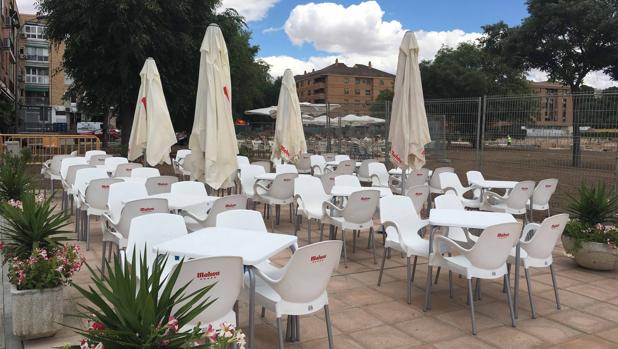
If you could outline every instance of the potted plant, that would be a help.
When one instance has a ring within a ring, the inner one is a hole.
[[[614,224],[616,219],[616,213],[618,209],[618,196],[614,195],[602,182],[589,187],[584,185],[580,187],[576,196],[570,196],[570,203],[568,207],[568,211],[572,218],[565,229],[562,239],[565,250],[573,255],[577,264],[585,268],[597,270],[613,270],[618,268],[618,230]]]
[[[4,240],[0,245],[3,256],[3,263],[8,264],[8,278],[11,285],[13,334],[23,339],[31,339],[54,335],[60,327],[63,317],[63,286],[69,282],[73,274],[80,269],[83,262],[78,245],[63,245],[68,239],[63,235],[69,232],[62,229],[67,225],[68,217],[61,213],[56,213],[50,199],[45,200],[42,195],[36,196],[30,193],[24,193],[21,201],[12,199],[0,204],[0,213],[6,220],[7,225],[2,229]]]
[[[2,158],[2,162],[0,164],[0,203],[9,201],[10,200],[20,200],[24,194],[30,192],[31,188],[30,178],[26,174],[26,162],[29,157],[29,153],[25,153],[21,156],[7,154]],[[6,221],[3,216],[0,215],[0,229],[6,225]]]
[[[64,349],[75,348],[103,348],[107,349],[126,348],[200,348],[223,349],[235,347],[245,348],[244,334],[227,323],[216,329],[209,325],[191,327],[187,326],[200,313],[217,300],[211,300],[206,296],[211,287],[207,287],[190,294],[185,294],[186,285],[174,291],[183,261],[165,277],[167,258],[159,258],[153,262],[150,269],[146,256],[141,257],[136,265],[135,254],[130,263],[121,263],[117,256],[112,266],[105,262],[106,277],[102,277],[100,271],[96,272],[89,268],[93,285],[87,289],[74,285],[89,303],[78,305],[82,310],[78,316],[87,321],[88,329],[74,328],[83,338],[79,345],[66,345]],[[140,279],[136,269],[140,270],[139,275],[149,275]]]

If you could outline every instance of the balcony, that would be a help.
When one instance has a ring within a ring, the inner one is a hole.
[[[47,63],[49,59],[49,56],[31,55],[26,55],[26,60],[30,62],[41,63]]]
[[[38,106],[45,106],[49,105],[49,99],[46,97],[26,97],[22,99],[22,100],[25,105]]]

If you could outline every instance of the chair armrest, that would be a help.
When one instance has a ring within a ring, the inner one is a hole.
[[[529,243],[535,235],[534,233],[540,228],[540,224],[536,223],[528,223],[524,228],[522,232],[522,237],[521,235],[520,241],[523,243]],[[529,234],[531,236],[528,238]]]
[[[261,184],[257,182],[255,182],[254,185],[254,193],[258,198],[262,198],[262,193],[257,189],[260,189],[265,192],[268,192],[269,190],[268,188]]]
[[[317,174],[322,176],[323,172],[322,168],[318,165],[314,165],[310,167],[313,175]],[[319,172],[316,172],[316,168],[317,170]]]
[[[104,213],[103,216],[104,219],[113,226],[117,225],[119,222],[119,220],[117,221],[112,218],[108,213]]]
[[[463,247],[447,237],[440,235],[434,236],[434,243],[433,252],[442,250],[440,247],[444,247],[446,251],[450,252],[454,251],[464,255],[469,253],[471,251]]]
[[[483,195],[483,202],[487,202],[491,204],[500,203],[505,201],[505,198],[496,193],[489,191],[485,191]],[[492,201],[493,199],[493,203]]]
[[[298,207],[302,207],[304,209],[306,206],[303,199],[302,198],[299,194],[295,194],[294,196],[294,200]]]
[[[272,278],[257,267],[254,267],[253,269],[255,273],[254,277],[258,277],[260,278],[270,286],[272,286],[278,283],[281,279],[274,279]]]
[[[407,251],[406,247],[403,242],[404,241],[399,228],[397,224],[393,221],[386,221],[382,223],[384,231],[384,235],[385,233],[387,237],[388,236],[387,231],[388,228],[394,228],[398,236],[398,240],[401,247],[403,251]]]
[[[191,218],[195,220],[199,223],[201,224],[205,223],[205,222],[207,218],[207,214],[206,217],[200,217],[197,215],[189,211],[184,210],[180,210],[182,211],[180,212],[182,216],[186,216]]]
[[[328,201],[324,201],[322,205],[322,207],[323,215],[329,217],[331,216],[329,210],[329,209],[333,209],[338,212],[343,212],[343,208],[341,208]]]

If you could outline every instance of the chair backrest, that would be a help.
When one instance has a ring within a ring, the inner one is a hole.
[[[297,169],[301,172],[305,173],[309,173],[311,170],[311,155],[306,153],[303,153],[299,158],[296,164]]]
[[[271,165],[272,164],[268,161],[258,161],[251,163],[252,165],[261,166],[264,168],[265,172],[266,173],[270,173],[272,168]]]
[[[49,171],[54,175],[59,176],[61,168],[62,160],[73,156],[65,154],[64,154],[60,155],[54,155],[50,164]]]
[[[544,219],[540,226],[531,238],[522,244],[529,257],[540,259],[546,259],[552,256],[552,253],[557,242],[560,238],[569,220],[569,214],[558,214]]]
[[[268,196],[272,197],[276,199],[284,200],[293,197],[294,193],[294,180],[298,177],[298,173],[283,173],[276,176],[268,192]]]
[[[335,178],[339,176],[338,175],[332,172],[328,172],[330,173],[325,173],[320,176],[320,179],[323,186],[325,193],[329,194],[330,196],[332,188],[335,184]]]
[[[181,216],[168,213],[154,213],[147,216],[139,216],[134,218],[131,222],[126,250],[127,261],[131,261],[134,255],[138,263],[143,256],[146,255],[149,267],[153,266],[154,262],[157,257],[157,252],[153,250],[155,246],[166,241],[181,237],[187,234],[187,231],[184,220]],[[167,264],[173,263],[172,258],[169,258]],[[167,269],[171,269],[170,267],[166,265]],[[136,269],[139,274],[139,268]]]
[[[324,293],[332,274],[339,264],[342,245],[342,241],[329,240],[304,246],[296,250],[285,267],[280,281],[271,286],[280,295],[283,300],[291,302],[304,303],[310,302],[316,299]]]
[[[549,179],[545,179],[540,181],[537,185],[534,191],[533,197],[532,197],[534,204],[541,205],[547,205],[549,202],[557,187],[558,183],[558,179],[553,178]]]
[[[383,223],[387,221],[391,221],[396,223],[400,230],[404,231],[412,229],[417,229],[420,225],[420,220],[419,216],[415,214],[416,210],[410,197],[398,195],[382,197],[379,201],[380,222]],[[394,233],[393,231],[389,232],[387,228],[387,235]]]
[[[135,169],[144,167],[143,166],[143,165],[139,163],[120,163],[122,164],[118,164],[113,172],[113,177],[131,177],[132,171]]]
[[[465,210],[464,206],[460,199],[455,195],[447,194],[437,196],[434,200],[435,206],[438,209],[446,209],[461,210]]]
[[[121,182],[110,185],[109,190],[107,205],[110,214],[113,219],[118,219],[120,216],[124,202],[144,198],[148,196],[148,194],[144,184],[133,182]]]
[[[208,195],[204,184],[200,182],[192,181],[180,181],[172,184],[171,189],[171,193],[181,195],[193,195],[206,196]]]
[[[337,156],[333,153],[324,153],[323,156],[326,162],[335,161],[336,157]]]
[[[78,171],[85,169],[97,168],[95,167],[97,166],[89,165],[85,165],[81,164],[83,165],[73,165],[68,168],[67,174],[65,178],[65,182],[71,187],[73,187],[75,183],[76,176]]]
[[[243,262],[241,257],[229,256],[218,256],[216,257],[207,257],[184,261],[174,288],[174,292],[186,285],[189,284],[184,292],[185,296],[191,294],[211,285],[212,287],[208,293],[209,299],[216,300],[192,320],[193,323],[209,324],[220,319],[230,312],[239,296],[243,283]],[[172,314],[183,306],[185,302],[181,302],[172,309]],[[213,324],[217,329],[219,324]]]
[[[107,171],[111,173],[115,173],[116,168],[119,164],[128,163],[128,159],[124,157],[109,157],[105,159],[105,163],[104,164]]]
[[[256,181],[256,176],[265,173],[265,167],[258,165],[247,165],[240,168],[240,178],[241,188],[243,193],[248,195],[252,195],[254,191],[253,189]]]
[[[250,165],[249,157],[237,155],[236,158],[237,162],[237,166],[240,170],[243,166],[247,166]]]
[[[407,190],[406,195],[411,199],[415,209],[418,215],[420,216],[421,211],[427,201],[429,194],[429,187],[423,184],[421,185],[413,186]]]
[[[291,164],[281,164],[277,166],[275,170],[275,173],[279,174],[290,173],[298,173],[298,171],[295,165]]]
[[[320,155],[311,155],[310,158],[311,167],[314,175],[320,175],[324,174],[326,165],[326,160],[324,156]]]
[[[191,150],[189,149],[179,149],[176,153],[176,154],[175,158],[176,162],[180,162],[181,160],[185,159],[187,155],[191,154]]]
[[[105,178],[95,179],[89,182],[85,191],[85,201],[87,205],[95,209],[100,210],[106,210],[108,204],[108,200],[110,188],[112,184],[123,182],[123,179]]]
[[[349,196],[347,203],[343,211],[342,215],[346,221],[357,224],[361,224],[370,221],[375,213],[379,203],[380,193],[378,190],[373,190],[362,190],[354,192]]]
[[[89,150],[91,151],[86,151],[84,157],[87,161],[90,161],[92,157],[92,156],[99,155],[106,155],[106,152],[102,150]]]
[[[147,178],[156,177],[160,176],[160,172],[157,168],[145,167],[139,167],[141,168],[136,168],[131,171],[131,177],[140,178]]]
[[[369,165],[370,163],[379,162],[375,159],[367,159],[362,161],[360,166],[358,170],[358,176],[362,178],[368,178],[370,177],[369,172]]]
[[[467,171],[466,173],[467,181],[469,186],[472,185],[472,182],[482,182],[485,180],[484,177],[481,172],[477,171]]]
[[[516,184],[514,188],[511,190],[505,203],[507,207],[513,210],[526,210],[526,205],[532,195],[533,195],[535,184],[533,181],[523,181]]]
[[[181,165],[182,171],[190,173],[192,171],[193,165],[193,154],[189,153],[184,157]]]
[[[361,187],[361,184],[359,180],[356,176],[352,175],[336,175],[334,181],[334,185],[340,186]]]
[[[334,172],[338,174],[346,175],[350,175],[354,173],[356,164],[356,161],[352,160],[344,160],[340,162],[339,163],[335,171]]]
[[[343,161],[350,160],[350,157],[347,155],[335,155],[334,161],[335,161],[339,163]]]
[[[374,162],[369,164],[368,168],[369,174],[372,180],[372,186],[388,186],[389,182],[389,175],[388,171],[386,167],[383,163],[378,162]]]
[[[481,269],[494,270],[504,265],[508,257],[513,246],[515,246],[521,235],[522,229],[522,223],[507,223],[490,226],[483,231],[479,238],[466,256],[473,266]]]
[[[121,210],[120,218],[115,228],[117,232],[121,234],[127,239],[130,229],[132,220],[136,217],[157,213],[169,213],[168,201],[166,199],[158,198],[143,198],[134,200],[125,203]]]
[[[221,213],[235,210],[246,209],[247,201],[247,197],[243,195],[231,195],[227,196],[221,197],[214,202],[212,207],[209,211],[206,219],[201,226],[206,227],[212,227],[216,226],[217,216]]]
[[[456,173],[452,172],[444,172],[439,174],[440,178],[440,189],[444,190],[451,189],[455,190],[456,194],[463,194],[463,186],[460,181]]]
[[[101,179],[110,178],[104,168],[99,168],[93,167],[95,168],[84,168],[76,172],[75,177],[74,184],[75,192],[77,195],[78,191],[84,194],[89,182],[95,179]]]
[[[406,186],[408,189],[419,185],[426,185],[428,181],[429,177],[429,170],[425,168],[422,168],[418,170],[414,170],[406,176]]]
[[[88,162],[89,164],[94,165],[104,165],[106,157],[107,158],[112,156],[108,154],[97,154],[99,155],[95,155],[91,156]]]
[[[237,210],[225,211],[217,215],[216,220],[216,227],[235,229],[247,230],[259,232],[267,232],[267,228],[263,218],[259,211],[239,209]]]
[[[150,195],[154,195],[163,193],[167,193],[171,192],[171,188],[172,184],[178,182],[178,178],[174,176],[158,176],[156,177],[151,177],[146,180],[145,185],[149,196]]]
[[[87,162],[85,158],[81,157],[73,157],[69,156],[64,158],[59,161],[61,161],[60,170],[60,175],[63,180],[66,178],[69,167],[75,165],[87,165]]]
[[[311,176],[299,176],[294,181],[294,191],[295,195],[299,195],[304,203],[308,205],[317,204],[321,206],[324,201],[329,200],[329,195],[325,191],[321,181],[319,178]]]
[[[446,172],[454,172],[454,168],[450,167],[439,167],[434,170],[430,179],[429,183],[431,187],[436,188],[441,188],[440,178],[440,174]]]

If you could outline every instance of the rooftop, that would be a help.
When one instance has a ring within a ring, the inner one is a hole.
[[[296,75],[295,78],[297,81],[311,77],[326,75],[344,75],[364,77],[380,77],[395,78],[395,75],[373,68],[370,61],[368,65],[356,64],[353,66],[349,66],[336,60],[335,63],[319,70],[310,72],[306,72],[302,75]]]

